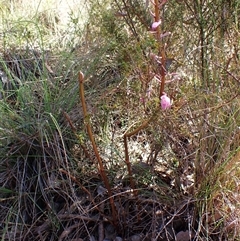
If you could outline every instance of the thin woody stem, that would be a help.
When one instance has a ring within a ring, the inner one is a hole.
[[[131,132],[124,134],[128,137],[130,137],[138,133],[138,132],[146,127],[152,119],[151,117],[150,119],[143,122],[142,125],[137,128]]]

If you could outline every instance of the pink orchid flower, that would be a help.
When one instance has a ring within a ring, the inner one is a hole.
[[[156,22],[153,22],[151,28],[153,29],[151,30],[156,30],[159,25],[161,24],[161,20],[160,20]]]
[[[170,109],[172,104],[170,98],[166,95],[168,94],[164,93],[163,94],[161,97],[161,106],[162,110]]]

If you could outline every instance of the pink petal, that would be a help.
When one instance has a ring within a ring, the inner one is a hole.
[[[171,108],[171,101],[169,97],[165,94],[164,93],[161,97],[161,106],[162,110],[165,110]]]
[[[153,22],[151,28],[153,29],[151,30],[156,30],[159,25],[161,24],[161,20],[157,21],[159,22]]]
[[[164,0],[160,3],[160,7],[159,5],[160,9],[167,1],[168,0]]]
[[[162,58],[157,55],[153,53],[150,53],[149,56],[152,60],[157,61],[157,63],[161,63],[160,60]]]

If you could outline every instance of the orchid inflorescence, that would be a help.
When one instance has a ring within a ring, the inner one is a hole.
[[[166,47],[161,48],[159,42],[159,54],[161,54],[161,56],[152,53],[150,54],[150,58],[154,59],[161,67],[160,75],[156,73],[155,75],[161,84],[160,93],[160,98],[161,106],[162,110],[165,110],[171,108],[172,102],[165,92],[164,91],[165,79],[165,75],[167,71],[166,68],[165,64],[166,60],[164,51]],[[160,26],[162,23],[162,21],[159,16],[159,11],[164,5],[167,1],[168,0],[163,0],[159,2],[158,0],[151,0],[152,5],[153,4],[155,11],[155,13],[150,12],[152,13],[150,14],[154,17],[154,21],[151,26],[151,32],[156,33],[158,33],[156,37],[158,41],[167,36],[171,35],[171,32],[167,32],[162,34],[160,32]]]

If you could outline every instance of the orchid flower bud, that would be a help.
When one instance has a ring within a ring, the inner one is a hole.
[[[163,93],[163,95],[161,97],[161,106],[162,110],[165,110],[171,108],[171,103],[172,105],[170,98],[165,94],[167,93]]]
[[[153,22],[151,28],[153,29],[151,30],[156,30],[159,25],[161,24],[161,20],[157,21],[159,22]]]

